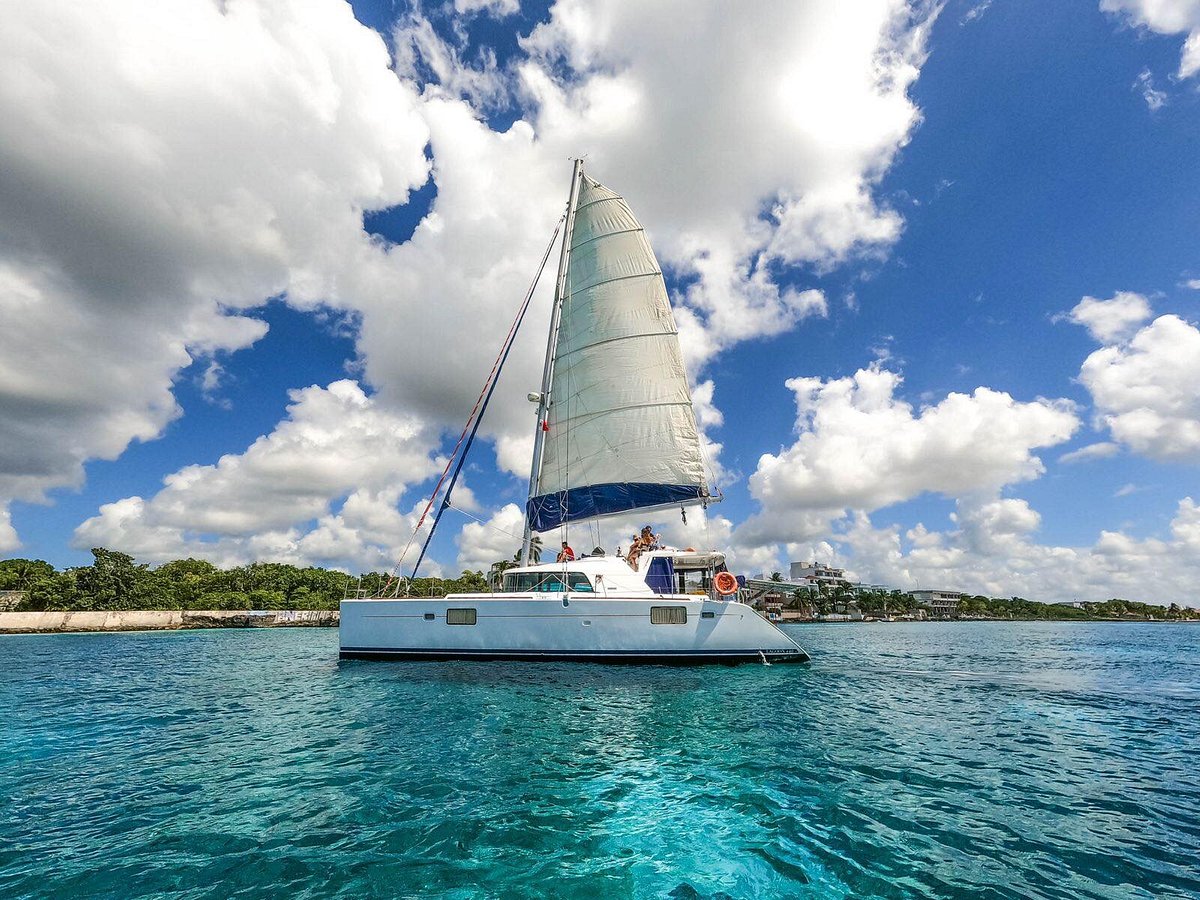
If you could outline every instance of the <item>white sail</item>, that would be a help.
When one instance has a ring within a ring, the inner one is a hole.
[[[642,228],[623,198],[587,176],[581,176],[553,360],[541,466],[529,503],[529,525],[540,532],[572,520],[708,498],[697,428],[674,320],[660,268]]]

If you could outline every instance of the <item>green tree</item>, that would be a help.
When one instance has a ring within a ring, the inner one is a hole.
[[[28,591],[33,584],[42,579],[49,579],[58,574],[54,566],[42,560],[34,560],[19,558],[0,561],[0,590]]]
[[[171,598],[160,579],[145,565],[135,564],[133,558],[127,554],[100,548],[92,548],[93,564],[88,567],[80,567],[72,570],[77,590],[76,605],[72,608],[114,610],[167,608]]]
[[[489,585],[497,589],[501,586],[503,574],[509,569],[517,567],[518,563],[507,559],[494,562],[489,569],[487,577]]]
[[[543,549],[543,545],[542,538],[538,535],[533,535],[531,539],[530,548],[530,554],[531,562],[535,564],[540,562]],[[522,547],[519,546],[513,557],[513,562],[517,565],[524,565],[522,553]]]

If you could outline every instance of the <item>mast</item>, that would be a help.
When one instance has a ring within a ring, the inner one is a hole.
[[[571,244],[584,160],[577,158],[574,162],[553,304],[541,388],[537,398],[537,422],[528,496],[532,498],[538,494],[545,438],[545,424],[548,420],[554,354],[561,317],[561,310],[566,294],[566,286]],[[529,565],[532,537],[532,529],[528,513],[525,520],[521,557],[524,564]]]

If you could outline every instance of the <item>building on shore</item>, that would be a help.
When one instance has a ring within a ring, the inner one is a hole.
[[[765,613],[769,620],[778,621],[789,617],[786,611],[793,610],[801,617],[808,617],[814,614],[813,601],[819,594],[819,588],[810,582],[774,581],[760,574],[747,580],[744,586],[744,598],[752,607]]]
[[[963,596],[962,592],[935,590],[918,590],[910,592],[917,603],[927,608],[932,617],[952,617],[957,615],[959,604]]]
[[[790,563],[789,582],[807,582],[823,588],[833,589],[848,583],[845,574],[845,570],[819,562],[800,561]]]

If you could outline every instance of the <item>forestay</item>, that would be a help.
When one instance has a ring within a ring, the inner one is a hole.
[[[533,531],[545,531],[572,520],[708,498],[708,494],[692,403],[674,321],[661,271],[641,226],[622,197],[583,175],[577,202],[551,380],[542,465],[527,511]]]

